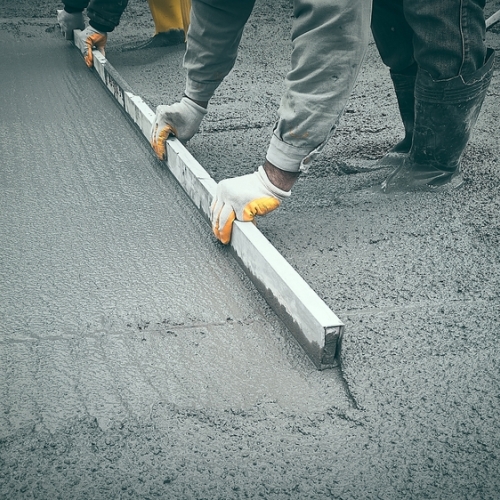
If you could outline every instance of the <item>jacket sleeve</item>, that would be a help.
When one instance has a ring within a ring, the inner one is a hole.
[[[71,13],[80,12],[84,10],[88,6],[89,2],[89,0],[63,0],[64,8],[66,12]]]
[[[91,25],[95,28],[101,31],[111,32],[119,23],[122,14],[128,4],[128,0],[91,0],[87,9],[87,13]]]

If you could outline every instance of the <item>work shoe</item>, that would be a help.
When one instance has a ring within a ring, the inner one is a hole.
[[[409,153],[389,175],[382,185],[382,190],[387,193],[395,190],[436,189],[451,183],[451,187],[461,185],[460,161],[478,117],[493,73],[494,53],[493,49],[488,49],[485,64],[473,74],[458,76],[448,80],[434,80],[426,71],[420,71],[417,76],[415,87],[415,118],[412,144]]]
[[[174,29],[167,32],[161,32],[156,34],[145,42],[130,48],[128,50],[148,49],[152,48],[174,46],[185,43],[185,32],[181,29]]]

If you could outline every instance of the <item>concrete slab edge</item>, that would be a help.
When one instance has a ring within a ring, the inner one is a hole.
[[[236,221],[234,225],[231,245],[231,252],[268,303],[302,347],[319,370],[338,365],[338,353],[344,329],[344,325],[336,315],[253,224]],[[170,171],[208,222],[209,221],[210,205],[217,185],[206,171],[177,139],[173,137],[167,140],[167,158],[166,163]],[[118,103],[141,131],[148,141],[155,114],[143,100],[132,92],[128,85],[100,52],[94,50],[94,68],[103,83]],[[82,52],[85,44],[79,35],[80,31],[74,30],[74,44]]]

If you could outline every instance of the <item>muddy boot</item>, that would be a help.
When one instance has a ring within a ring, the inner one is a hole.
[[[427,72],[421,72],[417,75],[415,90],[415,125],[412,145],[409,153],[403,161],[387,178],[382,185],[383,192],[388,192],[398,190],[435,189],[448,184],[455,186],[461,185],[460,161],[476,122],[492,76],[494,61],[494,50],[488,49],[486,63],[473,74],[459,76],[448,80],[434,81]]]

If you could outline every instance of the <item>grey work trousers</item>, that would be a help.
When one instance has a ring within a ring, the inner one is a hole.
[[[268,161],[285,171],[307,171],[311,163],[320,152],[335,130],[353,88],[366,51],[370,34],[371,0],[293,0],[293,11],[291,69],[285,78],[285,89],[279,109],[279,119],[275,126],[266,157]],[[190,98],[208,102],[219,85],[234,65],[244,27],[252,11],[255,0],[193,0],[184,65],[187,71],[186,94]]]

